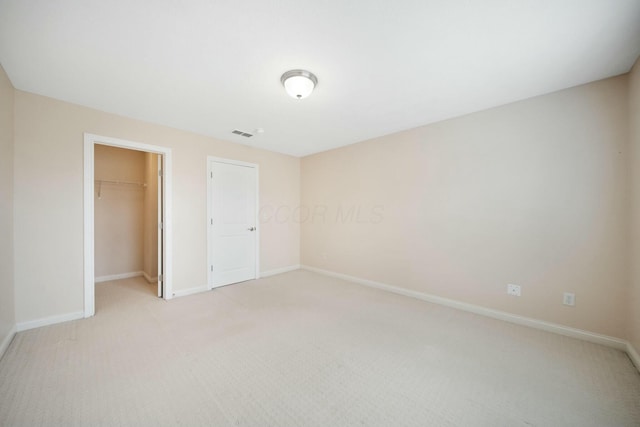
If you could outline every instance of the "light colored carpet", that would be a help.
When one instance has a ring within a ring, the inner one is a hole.
[[[304,271],[297,271],[165,302],[153,296],[154,288],[139,278],[98,284],[96,317],[18,333],[0,364],[0,426],[17,426],[369,426],[640,426],[640,376],[624,353],[606,347],[466,313]]]

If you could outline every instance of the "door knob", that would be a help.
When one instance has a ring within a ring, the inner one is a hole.
[[[257,229],[255,227],[251,227],[247,229],[249,230],[247,231],[253,231]]]

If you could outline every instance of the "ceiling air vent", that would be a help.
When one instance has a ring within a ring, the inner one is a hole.
[[[239,135],[245,137],[252,137],[253,135],[249,133],[235,129],[235,130],[232,131],[233,134]]]

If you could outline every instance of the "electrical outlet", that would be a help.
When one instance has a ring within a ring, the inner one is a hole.
[[[517,296],[521,296],[521,285],[509,284],[507,286],[507,293],[508,295]]]
[[[575,306],[575,294],[573,293],[565,292],[563,295],[563,304],[569,306]]]

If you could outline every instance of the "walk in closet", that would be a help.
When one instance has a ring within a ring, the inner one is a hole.
[[[150,283],[156,283],[158,278],[158,229],[159,219],[158,180],[159,160],[157,154],[97,144],[94,151],[95,179],[94,199],[95,255],[95,282],[101,282],[143,276]],[[150,293],[155,293],[155,289],[150,285]]]

